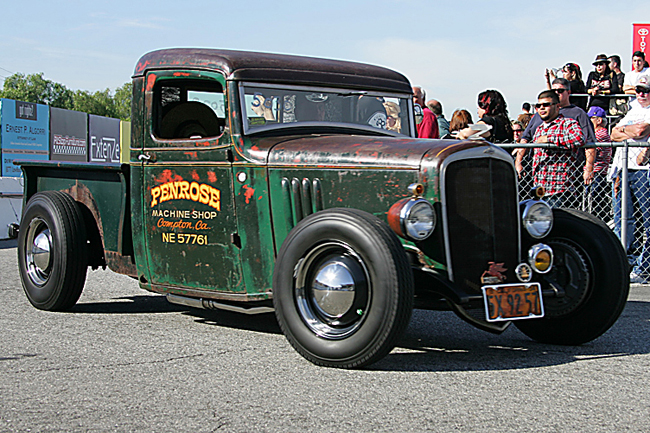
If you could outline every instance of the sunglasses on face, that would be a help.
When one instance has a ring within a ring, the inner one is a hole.
[[[636,93],[641,94],[647,94],[649,93],[649,89],[642,87],[635,87],[635,89]]]
[[[516,133],[521,133],[524,131],[521,129],[513,129],[513,132]]]
[[[558,89],[553,89],[558,95],[561,94],[563,94],[566,90],[567,92],[567,89],[561,88],[556,88]]]
[[[556,105],[553,103],[545,102],[543,103],[536,103],[535,106],[536,109],[544,108],[548,108],[553,105]]]

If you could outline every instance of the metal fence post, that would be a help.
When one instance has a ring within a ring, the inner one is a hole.
[[[628,140],[625,140],[623,150],[623,164],[622,168],[620,190],[621,188],[621,220],[620,222],[621,226],[620,230],[621,236],[621,242],[623,247],[627,252],[627,224],[629,217],[628,201],[627,198],[629,193],[628,182],[628,154],[629,150],[628,145]]]

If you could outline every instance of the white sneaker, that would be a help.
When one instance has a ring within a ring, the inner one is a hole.
[[[648,284],[648,281],[644,278],[634,272],[631,272],[630,275],[630,283],[641,284]]]

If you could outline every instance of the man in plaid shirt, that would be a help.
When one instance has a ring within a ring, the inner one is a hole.
[[[584,145],[584,139],[582,130],[578,122],[573,119],[567,118],[560,114],[559,99],[555,91],[549,90],[540,93],[535,107],[543,122],[536,130],[532,142],[550,144],[558,147],[558,149],[536,149],[533,159],[533,171],[535,186],[543,186],[546,190],[546,199],[552,207],[560,207],[566,204],[570,204],[574,197],[578,177],[576,171],[578,164],[578,148]]]

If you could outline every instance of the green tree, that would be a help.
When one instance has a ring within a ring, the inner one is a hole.
[[[20,73],[16,73],[5,79],[3,87],[0,91],[0,97],[15,100],[44,104],[59,108],[70,109],[102,116],[130,120],[130,116],[132,92],[132,85],[129,81],[117,89],[114,94],[108,88],[102,91],[91,92],[84,90],[71,91],[65,85],[43,78],[43,73],[27,75]]]
[[[115,113],[116,117],[127,121],[131,121],[131,112],[132,90],[132,82],[128,82],[121,86],[120,88],[116,89],[114,97]]]
[[[77,90],[74,94],[74,100],[73,109],[77,111],[87,112],[85,113],[109,117],[115,117],[115,110],[113,98],[110,89],[107,88],[103,91],[98,91],[91,93],[87,91]]]
[[[40,73],[27,75],[20,73],[13,74],[5,79],[3,88],[0,92],[0,96],[4,98],[49,105],[55,107],[69,109],[73,108],[73,97],[74,93],[63,85],[44,78],[42,72]]]

